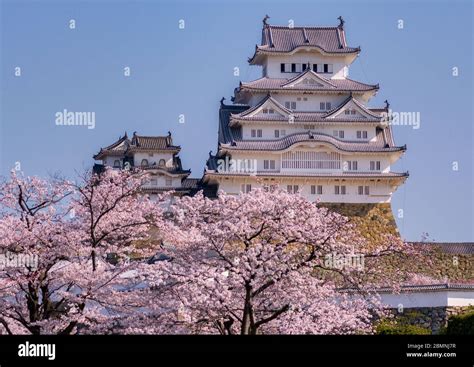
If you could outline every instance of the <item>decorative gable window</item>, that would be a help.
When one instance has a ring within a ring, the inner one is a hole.
[[[160,159],[158,164],[160,167],[164,167],[166,163],[164,159]]]
[[[367,139],[368,135],[368,132],[366,131],[357,131],[356,134],[357,139]]]
[[[149,165],[149,163],[147,159],[142,159],[141,163],[141,167],[142,166],[144,167]]]
[[[336,137],[343,139],[344,137],[344,130],[334,130],[333,132],[333,136]]]
[[[286,101],[285,104],[285,108],[292,110],[295,110],[296,108],[296,102],[294,102]]]

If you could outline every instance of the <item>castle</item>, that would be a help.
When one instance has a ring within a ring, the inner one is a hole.
[[[393,172],[390,167],[406,152],[406,146],[397,146],[394,141],[390,117],[389,103],[377,108],[366,106],[379,89],[379,85],[366,84],[349,78],[349,68],[360,52],[360,47],[348,47],[342,16],[336,27],[287,27],[269,25],[268,16],[263,19],[262,40],[248,64],[262,66],[262,78],[242,83],[235,89],[231,104],[227,105],[222,98],[219,113],[218,143],[216,155],[210,153],[202,178],[189,178],[190,170],[183,169],[178,154],[181,148],[173,144],[171,133],[166,136],[142,136],[135,133],[131,139],[126,134],[94,156],[101,163],[94,166],[94,171],[99,172],[108,166],[118,169],[138,167],[151,171],[151,178],[142,190],[152,196],[171,190],[177,195],[192,195],[201,190],[209,197],[215,197],[219,189],[231,195],[250,191],[255,187],[277,185],[291,193],[298,193],[350,218],[365,238],[374,241],[388,233],[398,233],[390,204],[392,194],[408,178],[408,172]],[[474,305],[474,270],[472,266],[474,243],[414,243],[414,245],[435,248],[434,265],[414,264],[414,271],[448,279],[439,284],[403,285],[399,295],[384,289],[380,290],[382,301],[394,310],[407,309],[416,310],[417,316],[411,322],[430,328],[436,333],[445,325],[449,316],[461,312],[470,305]]]
[[[265,16],[263,24],[261,45],[256,46],[254,54],[248,61],[250,65],[262,66],[262,77],[253,81],[242,83],[235,90],[232,105],[226,105],[221,100],[217,153],[209,158],[202,182],[231,194],[250,191],[254,187],[265,185],[277,185],[291,192],[298,192],[312,201],[318,199],[322,202],[335,203],[389,203],[393,192],[407,179],[408,172],[393,172],[390,167],[402,156],[407,147],[395,145],[388,115],[389,104],[382,108],[370,108],[366,105],[379,89],[378,85],[366,84],[349,78],[349,68],[360,52],[360,47],[348,47],[342,17],[337,27],[291,27],[269,25]]]

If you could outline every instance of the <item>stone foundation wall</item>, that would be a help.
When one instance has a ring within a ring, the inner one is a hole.
[[[393,309],[392,311],[396,319],[406,323],[430,329],[433,334],[438,334],[441,329],[447,326],[448,320],[451,317],[462,313],[468,310],[468,306],[464,307],[431,307],[409,308],[405,309],[400,313],[397,309]]]
[[[353,204],[345,203],[320,203],[319,205],[349,218],[351,222],[355,224],[358,232],[371,243],[375,244],[381,241],[384,235],[389,234],[399,236],[399,234],[395,219],[392,212],[391,204],[389,203],[366,204],[360,203]]]

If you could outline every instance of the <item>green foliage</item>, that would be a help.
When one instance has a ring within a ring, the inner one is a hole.
[[[451,316],[448,321],[448,325],[445,332],[448,335],[458,334],[467,335],[474,335],[474,308],[464,313],[455,316]]]
[[[383,320],[378,323],[376,327],[376,333],[380,335],[431,335],[431,330],[420,326],[412,325],[402,322],[396,322],[387,320]]]

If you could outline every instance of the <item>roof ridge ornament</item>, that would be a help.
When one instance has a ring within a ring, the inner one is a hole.
[[[221,107],[225,106],[224,103],[224,101],[227,99],[224,97],[222,97],[220,101],[220,103]]]
[[[306,32],[306,28],[304,26],[302,29],[304,38],[304,42],[307,43],[309,43],[309,39]]]
[[[262,21],[264,26],[268,26],[269,24],[267,22],[268,18],[269,19],[271,18],[267,15],[269,14],[266,14]]]
[[[390,105],[390,104],[387,99],[384,101],[385,105],[385,108],[388,112]]]
[[[337,18],[340,22],[338,26],[338,28],[343,29],[345,21],[344,20],[342,16],[340,16]]]

